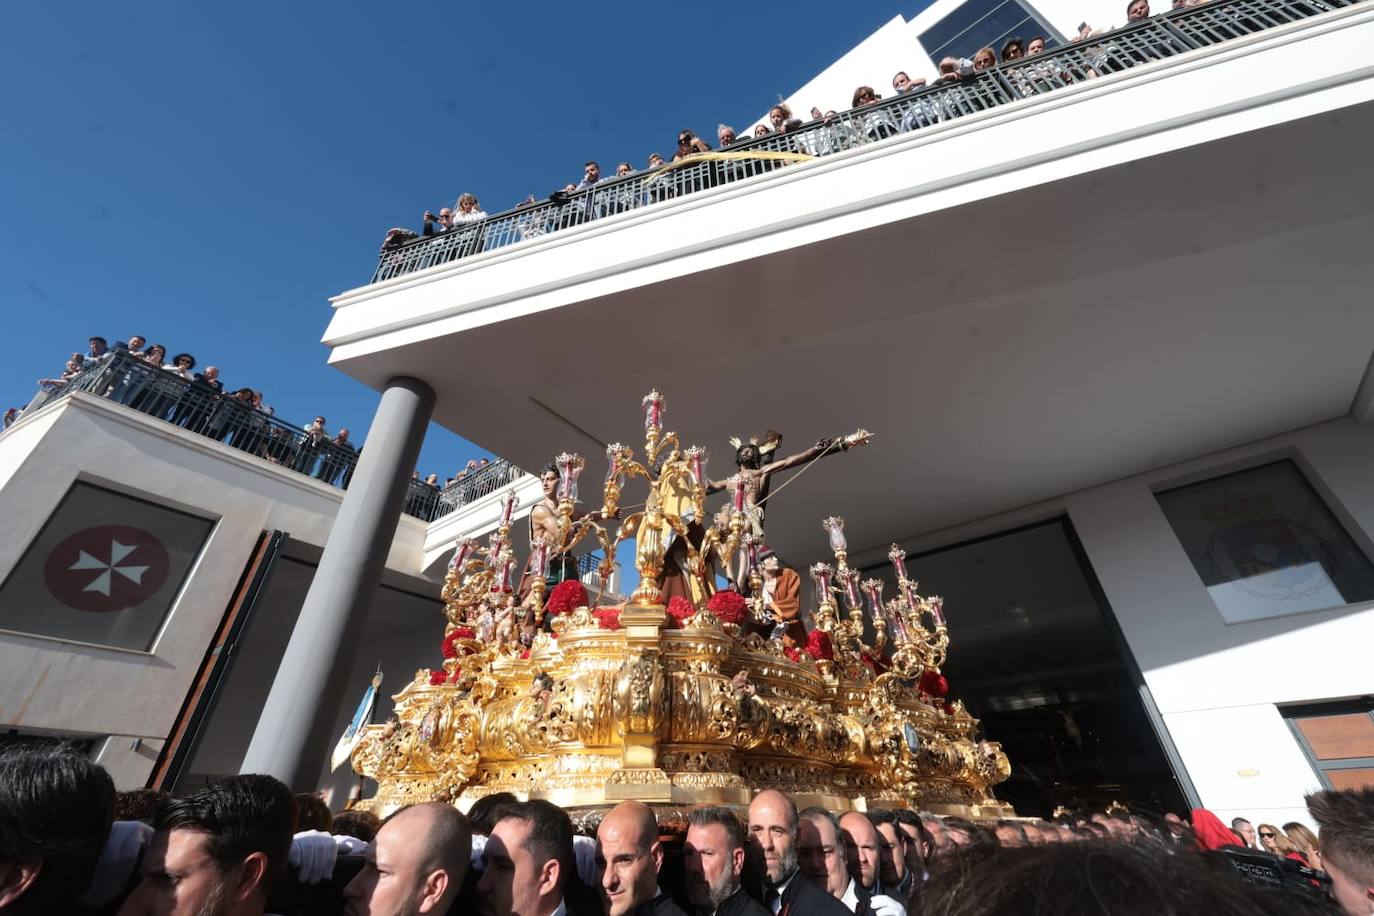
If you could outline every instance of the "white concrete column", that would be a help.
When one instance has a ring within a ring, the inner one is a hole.
[[[393,378],[385,388],[354,475],[342,503],[242,765],[241,772],[272,774],[298,791],[314,790],[337,706],[347,686],[346,681],[371,602],[377,589],[435,400],[435,391],[419,379]]]

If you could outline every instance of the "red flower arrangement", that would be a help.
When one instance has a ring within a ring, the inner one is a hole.
[[[588,602],[587,592],[581,583],[573,578],[559,583],[553,590],[546,601],[545,609],[548,614],[558,615],[570,612],[580,607],[586,606]]]
[[[812,630],[809,635],[804,649],[814,660],[833,660],[834,656],[833,645],[828,634],[820,630]]]
[[[445,659],[457,658],[458,653],[457,639],[475,639],[475,631],[469,627],[455,627],[444,639],[442,645],[442,654]],[[470,654],[471,650],[469,649],[463,654]]]
[[[732,589],[727,589],[716,593],[709,599],[707,607],[721,622],[741,624],[746,618],[746,601],[740,594]]]
[[[697,613],[690,600],[682,596],[675,596],[667,602],[666,612],[668,617],[668,627],[673,628],[682,628],[686,620]]]
[[[441,685],[446,682],[448,675],[446,671],[441,668],[430,671],[430,685],[435,686]]]
[[[620,627],[620,609],[613,606],[607,606],[595,609],[592,613],[596,619],[600,628],[608,630],[618,630]]]
[[[956,710],[955,705],[953,701],[946,700],[943,706],[943,710],[946,715],[954,715]]]
[[[802,657],[801,650],[794,647],[784,647],[783,651],[786,657],[794,663],[800,663]]]
[[[942,698],[948,693],[949,687],[947,679],[937,671],[933,669],[928,669],[922,673],[919,682],[919,688],[921,692],[929,696]]]
[[[523,661],[529,659],[530,655],[530,648],[526,648],[521,651],[520,657]]]

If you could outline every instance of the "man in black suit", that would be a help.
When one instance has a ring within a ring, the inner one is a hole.
[[[804,877],[809,878],[853,910],[858,903],[854,880],[848,870],[846,849],[836,814],[815,805],[802,810],[798,845],[800,869]]]
[[[799,874],[797,845],[799,829],[799,818],[795,803],[781,791],[769,789],[758,794],[749,806],[748,828],[750,852],[757,858],[765,875],[765,892],[764,907],[774,916],[850,916],[850,911],[840,902],[811,880]]]
[[[687,916],[658,886],[658,873],[664,858],[663,846],[658,838],[658,827],[653,811],[639,801],[624,801],[604,816],[597,832],[596,867],[605,916]]]
[[[874,808],[867,813],[878,833],[880,841],[880,880],[887,893],[898,901],[905,901],[910,897],[917,877],[907,866],[906,836],[900,828],[894,810]]]
[[[741,877],[745,862],[744,833],[738,817],[728,808],[704,805],[690,810],[684,848],[684,866],[687,893],[699,916],[771,916],[767,911],[741,887]]]
[[[504,916],[515,913],[525,916],[573,916],[586,909],[567,896],[576,881],[576,872],[572,824],[566,812],[546,800],[531,800],[509,806],[492,828],[482,852],[483,873],[476,885],[477,908],[480,916]]]
[[[857,811],[850,811],[840,816],[841,837],[846,849],[849,871],[854,880],[851,892],[854,896],[853,903],[847,896],[845,902],[852,907],[855,916],[906,916],[905,907],[881,881],[881,864],[882,838],[869,816]]]

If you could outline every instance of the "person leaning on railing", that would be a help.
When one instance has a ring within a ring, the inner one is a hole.
[[[79,353],[73,353],[66,363],[63,371],[58,378],[46,378],[38,379],[37,383],[40,388],[48,390],[53,390],[61,387],[74,378],[82,374],[87,368],[84,364],[84,355]]]
[[[422,236],[428,237],[445,232],[452,228],[453,222],[453,215],[451,209],[443,206],[436,215],[429,210],[425,210],[423,216]]]
[[[186,386],[175,384],[167,376],[156,376],[154,395],[145,406],[144,412],[163,419],[169,419],[169,413],[173,416],[184,406],[188,407]],[[194,379],[195,358],[190,353],[179,353],[174,356],[170,362],[161,366],[162,372],[188,383]]]
[[[326,445],[324,457],[315,476],[325,484],[336,485],[340,476],[356,462],[357,450],[349,440],[350,433],[347,428],[340,428],[335,437]]]
[[[233,448],[258,455],[264,440],[267,423],[267,411],[272,408],[265,408],[262,393],[247,388],[248,396],[246,400],[240,398],[238,407],[231,416],[232,429],[228,444]]]
[[[457,209],[453,217],[455,224],[474,222],[486,218],[488,214],[481,209],[479,201],[475,195],[465,192],[458,197],[457,204]]]
[[[251,388],[243,387],[226,396],[220,396],[206,424],[205,435],[218,441],[223,441],[237,429],[246,413],[251,407],[253,392]]]
[[[121,383],[116,385],[116,391],[110,396],[116,401],[141,411],[143,405],[148,398],[148,390],[156,376],[155,370],[160,370],[166,355],[166,347],[160,344],[152,344],[146,348],[138,358],[130,363]]]
[[[886,111],[879,110],[864,115],[861,121],[861,131],[867,139],[874,142],[898,134],[898,128]],[[876,105],[880,98],[871,86],[859,86],[853,94],[852,109],[859,109]]]
[[[679,161],[700,153],[709,152],[711,148],[708,143],[699,137],[691,130],[685,129],[679,132],[676,151],[673,156],[673,161]]]
[[[304,434],[297,443],[294,469],[304,474],[313,475],[316,469],[315,465],[321,454],[331,440],[326,429],[326,419],[322,416],[317,416],[305,427]]]
[[[172,418],[172,422],[194,433],[203,433],[211,412],[223,389],[223,384],[219,379],[219,369],[215,366],[207,366],[203,372],[194,374]]]

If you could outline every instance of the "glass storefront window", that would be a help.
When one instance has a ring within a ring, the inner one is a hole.
[[[1058,35],[1031,7],[1016,0],[972,0],[963,4],[920,36],[920,42],[936,65],[946,55],[971,59],[980,47],[991,46],[999,53],[1004,43],[1012,37],[1020,37],[1024,42],[1037,35],[1047,37],[1047,48],[1059,45]]]
[[[1345,605],[1374,599],[1374,567],[1291,460],[1285,460],[1156,494],[1161,508],[1221,614],[1229,624]]]
[[[949,655],[942,669],[952,692],[981,723],[987,737],[1002,743],[1014,765],[1011,778],[996,788],[997,796],[1012,803],[1020,814],[1047,816],[1061,806],[1072,809],[1099,808],[1114,800],[1160,810],[1178,810],[1185,802],[1142,700],[1143,688],[1110,619],[1110,614],[1067,518],[1058,519],[909,556],[905,564],[921,595],[944,597],[950,642]],[[864,572],[892,580],[892,568],[880,565]]]

